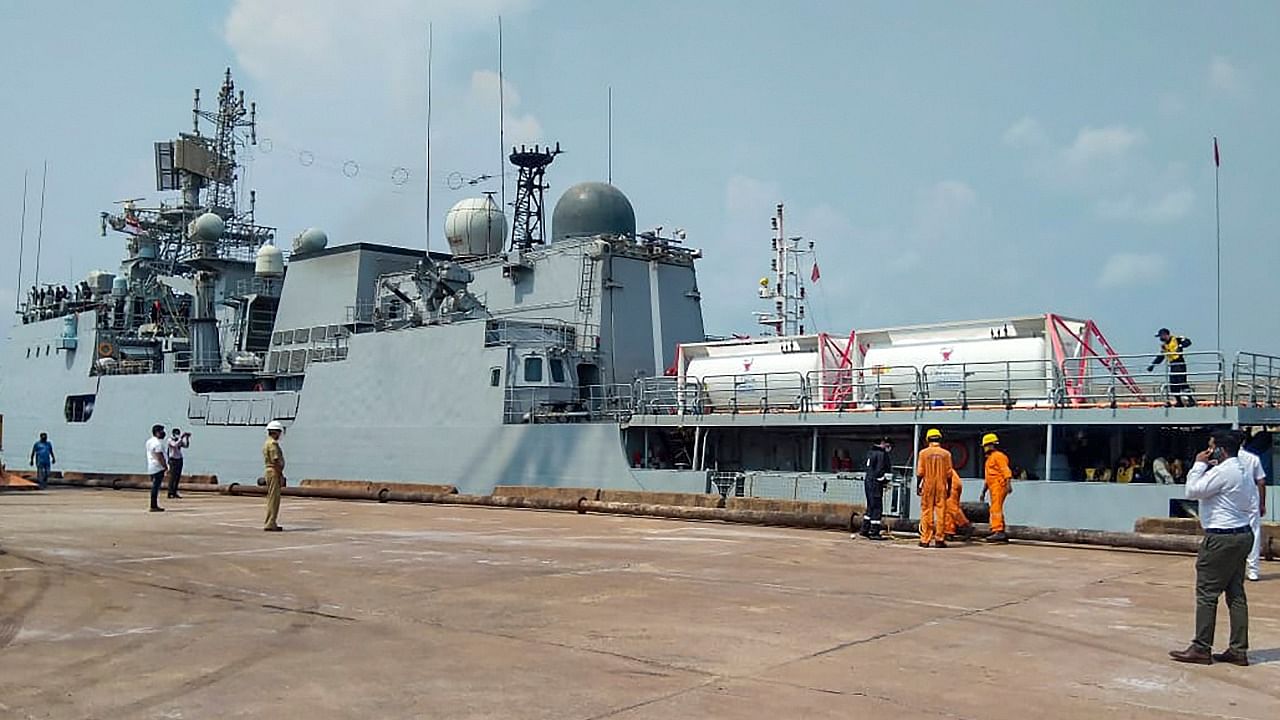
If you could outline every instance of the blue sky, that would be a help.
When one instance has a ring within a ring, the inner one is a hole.
[[[1280,321],[1271,292],[1280,258],[1275,188],[1280,187],[1280,101],[1277,97],[1279,5],[1274,3],[762,2],[451,0],[253,0],[194,2],[0,2],[0,134],[0,306],[13,307],[23,169],[31,169],[25,285],[31,282],[41,162],[50,161],[41,273],[59,279],[117,263],[121,240],[98,237],[98,212],[139,194],[155,201],[150,144],[187,128],[192,88],[212,98],[224,66],[258,104],[266,146],[254,152],[248,170],[262,219],[287,239],[312,224],[327,229],[333,243],[360,240],[425,246],[425,182],[432,184],[432,241],[441,249],[444,210],[456,200],[497,184],[451,190],[448,177],[496,173],[498,164],[496,19],[504,16],[507,141],[560,141],[567,151],[550,170],[551,199],[570,184],[606,175],[606,88],[614,87],[613,179],[633,200],[642,227],[682,228],[706,254],[699,269],[709,332],[753,331],[754,283],[768,268],[769,217],[776,202],[786,202],[790,229],[817,241],[823,276],[814,293],[816,319],[829,330],[1052,311],[1095,318],[1117,347],[1150,351],[1154,328],[1167,324],[1206,347],[1214,345],[1214,182],[1211,137],[1222,142],[1223,345],[1280,353]],[[432,175],[424,180],[427,23],[434,23]],[[389,179],[398,167],[411,173],[404,186]],[[356,178],[342,175],[348,160],[359,166]]]

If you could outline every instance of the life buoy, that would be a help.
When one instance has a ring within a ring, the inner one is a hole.
[[[955,441],[941,443],[942,447],[951,453],[953,461],[953,466],[959,470],[967,466],[969,459],[969,453],[968,446],[963,443]]]
[[[262,383],[258,381],[253,387],[253,392],[262,392],[264,389]]]
[[[113,345],[109,342],[103,341],[97,347],[97,352],[100,357],[110,357],[114,355],[115,349]]]

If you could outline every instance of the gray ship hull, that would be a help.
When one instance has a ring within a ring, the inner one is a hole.
[[[487,493],[499,484],[656,489],[633,474],[623,452],[620,427],[615,423],[504,424],[502,389],[486,386],[487,368],[501,350],[483,347],[483,322],[354,336],[346,362],[312,365],[297,401],[297,411],[284,440],[289,477],[350,479],[453,484],[462,492]],[[57,351],[61,319],[16,326],[10,339],[0,400],[8,465],[25,467],[24,449],[43,431],[54,441],[59,462],[55,470],[133,473],[145,472],[144,444],[152,424],[181,427],[194,433],[184,469],[189,473],[218,475],[222,482],[253,481],[262,474],[262,424],[218,425],[191,416],[194,394],[186,373],[90,376],[91,348]],[[93,415],[85,422],[68,422],[64,410],[66,397],[93,395]],[[215,401],[281,393],[206,394]],[[81,337],[92,338],[93,315],[80,316]],[[662,489],[702,490],[701,486]]]

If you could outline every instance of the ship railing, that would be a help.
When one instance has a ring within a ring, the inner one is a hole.
[[[634,404],[631,386],[618,384],[585,386],[580,389],[570,386],[548,387],[510,387],[506,389],[504,399],[504,423],[558,423],[618,420],[630,415]]]
[[[691,376],[681,378],[673,376],[639,378],[636,382],[634,392],[636,413],[651,415],[672,415],[682,413],[697,414],[702,412],[701,401],[702,392],[698,378]]]
[[[1223,355],[1216,351],[1183,352],[1186,372],[1176,372],[1167,361],[1153,365],[1154,354],[1117,355],[1066,360],[1061,368],[1064,399],[1073,406],[1124,407],[1164,407],[1184,404],[1187,398],[1194,399],[1196,405],[1223,405],[1229,402],[1231,389]]]
[[[527,319],[495,319],[487,322],[485,334],[485,347],[492,347],[506,345],[543,345],[570,348],[578,348],[577,337],[578,333],[576,328],[569,324],[558,320],[537,318]]]
[[[811,371],[806,374],[806,409],[812,411],[854,412],[859,411],[879,411],[887,409],[918,409],[921,405],[921,378],[919,369],[913,366],[876,366],[868,368],[841,368]]]
[[[1236,353],[1232,370],[1232,398],[1235,405],[1250,407],[1274,408],[1280,405],[1280,357],[1244,351]]]
[[[581,387],[580,400],[585,407],[591,420],[614,419],[620,419],[628,416],[633,412],[635,405],[634,389],[631,385],[623,384],[596,384]]]
[[[932,409],[954,408],[963,409],[998,409],[1059,407],[1062,402],[1060,376],[1052,360],[1020,360],[933,364],[925,365],[920,372],[921,404]]]
[[[799,372],[765,372],[758,373],[724,374],[703,376],[696,385],[699,390],[697,412],[706,413],[746,413],[797,412],[806,409],[808,394],[804,375]]]

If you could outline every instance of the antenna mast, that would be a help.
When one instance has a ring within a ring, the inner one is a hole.
[[[761,299],[773,302],[773,312],[755,312],[758,323],[772,330],[772,334],[778,336],[804,335],[807,310],[807,294],[803,276],[799,269],[801,256],[813,253],[814,243],[810,241],[806,246],[803,238],[799,236],[787,237],[785,233],[783,204],[779,203],[771,222],[773,233],[771,248],[773,255],[771,262],[772,284],[768,275],[761,279],[758,294]]]
[[[500,160],[498,176],[500,180],[501,192],[501,209],[504,214],[506,210],[505,179],[506,149],[505,142],[505,102],[504,98],[505,88],[503,65],[502,19],[500,14],[497,19],[498,23],[498,58],[499,102]]]
[[[20,309],[20,299],[22,295],[23,287],[22,277],[23,271],[23,260],[25,244],[25,219],[27,206],[29,170],[24,170],[23,191],[23,195],[20,225],[20,247],[18,265],[18,274],[17,283],[15,287],[15,310]]]
[[[429,255],[431,247],[431,229],[432,225],[431,210],[431,141],[432,105],[432,64],[433,42],[433,25],[429,22],[428,31],[427,77],[426,155],[426,168],[425,172],[426,180],[425,185],[426,249]]]
[[[518,149],[513,147],[509,159],[518,169],[518,174],[511,245],[514,250],[528,249],[533,246],[545,244],[544,192],[548,186],[544,183],[545,170],[562,151],[557,141],[555,148],[542,148],[535,144],[531,149],[522,145]]]
[[[47,160],[45,160],[43,167],[38,225],[37,236],[37,242],[35,268],[35,285],[39,286],[42,241],[43,229],[43,220],[45,201],[47,174]]]

